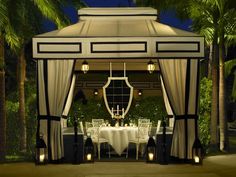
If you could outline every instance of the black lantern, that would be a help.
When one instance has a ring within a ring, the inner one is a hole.
[[[193,145],[192,150],[192,164],[197,165],[202,165],[203,157],[204,153],[203,152],[203,148],[199,139],[197,138],[196,138]]]
[[[155,163],[156,161],[156,145],[154,140],[153,137],[150,136],[147,144],[146,151],[146,162],[149,163]]]
[[[89,70],[89,65],[87,61],[85,59],[82,64],[81,69],[84,73],[85,75]]]
[[[38,165],[43,165],[47,163],[47,147],[42,137],[41,135],[40,138],[39,137],[36,143],[36,162],[34,162]]]
[[[90,136],[88,136],[85,142],[84,151],[84,162],[87,163],[93,163],[94,161],[94,148],[92,140]]]
[[[147,69],[150,74],[152,74],[154,72],[155,68],[155,64],[150,60],[147,64]]]

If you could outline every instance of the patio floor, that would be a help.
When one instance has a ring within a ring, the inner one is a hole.
[[[167,165],[151,164],[147,164],[144,162],[96,162],[93,164],[86,164],[76,165],[66,164],[58,165],[52,164],[44,166],[35,166],[34,163],[12,163],[0,164],[0,177],[41,177],[226,177],[224,176],[231,177],[235,176],[236,172],[236,154],[232,154],[228,155],[223,155],[207,157],[204,161],[202,166],[193,166],[189,164],[175,164]]]

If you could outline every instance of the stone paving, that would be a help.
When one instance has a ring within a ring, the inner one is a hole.
[[[167,165],[151,164],[147,164],[144,162],[96,162],[93,164],[83,164],[79,165],[65,164],[55,165],[57,164],[51,164],[43,166],[35,166],[34,163],[12,163],[0,164],[0,177],[236,177],[236,154],[230,154],[228,155],[222,155],[207,157],[204,161],[202,166],[195,166],[188,164],[171,164]]]

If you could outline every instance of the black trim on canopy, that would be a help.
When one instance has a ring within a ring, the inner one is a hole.
[[[185,120],[184,118],[185,122],[185,149],[186,147],[185,154],[185,158],[187,161],[188,153],[188,115],[187,117],[188,113],[189,102],[190,88],[190,70],[191,64],[190,59],[187,59],[187,68],[186,75],[185,90]]]

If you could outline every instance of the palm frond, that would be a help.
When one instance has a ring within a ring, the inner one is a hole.
[[[231,59],[233,60],[226,61],[224,64],[225,73],[225,77],[227,77],[232,73],[232,69],[236,67],[236,59]]]
[[[62,10],[62,6],[64,2],[65,1],[54,0],[56,1],[40,0],[34,0],[34,3],[45,17],[54,22],[55,22],[59,29],[60,28],[64,27],[69,24],[69,22],[68,18],[64,15]]]

